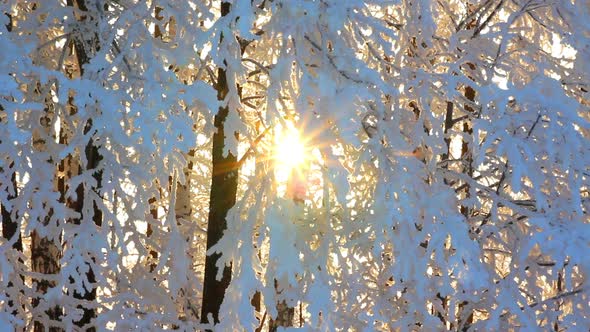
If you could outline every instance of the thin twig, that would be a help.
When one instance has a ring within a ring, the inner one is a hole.
[[[53,38],[42,44],[36,48],[36,51],[38,51],[44,48],[53,43],[55,43],[60,40],[64,38],[68,38],[71,34],[71,32],[67,32],[69,33],[65,33]],[[67,43],[67,41],[65,45],[69,44]]]
[[[357,78],[354,78],[344,71],[338,68],[338,67],[335,62],[333,57],[328,54],[325,54],[328,59],[330,63],[336,70],[340,75],[347,79],[359,84],[369,84],[369,83]],[[305,35],[304,37],[313,47],[319,51],[323,52],[323,49],[315,42],[308,37],[310,36]]]
[[[250,155],[253,152],[257,145],[263,137],[267,134],[271,127],[266,127],[264,131],[251,143],[249,148],[248,149],[240,159],[237,163],[237,168],[241,167],[242,165],[245,161]]]
[[[241,100],[241,102],[246,102],[252,100],[261,99],[266,98],[266,95],[255,95],[253,96],[243,97]]]
[[[457,22],[454,19],[452,15],[453,13],[439,0],[437,2],[442,8],[448,16],[450,19],[455,29],[456,31],[458,27],[458,26]]]
[[[457,26],[456,31],[458,31],[462,29],[465,24],[469,21],[482,10],[484,10],[493,2],[491,1],[486,1],[486,2],[482,4],[472,12],[462,19]]]
[[[578,294],[584,291],[584,290],[585,289],[581,288],[576,290],[565,292],[549,298],[540,302],[536,302],[529,305],[530,308],[533,308],[539,305],[542,305],[548,302],[558,300],[563,298],[566,297]],[[521,309],[525,309],[522,306]]]
[[[255,331],[260,332],[258,331],[262,331],[262,328],[265,322],[267,314],[267,311],[265,311],[262,318],[259,326]]]
[[[269,68],[266,67],[257,61],[249,58],[243,58],[242,61],[245,62],[249,62],[255,65],[262,71],[266,73],[268,76],[269,72]]]

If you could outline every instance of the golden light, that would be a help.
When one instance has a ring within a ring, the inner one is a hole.
[[[293,129],[280,130],[275,137],[274,157],[277,167],[284,168],[290,171],[298,168],[302,166],[308,158],[305,145],[302,140],[297,130]]]
[[[291,198],[302,201],[305,199],[307,188],[307,170],[310,157],[309,147],[306,146],[305,141],[301,136],[298,131],[292,128],[283,129],[279,127],[274,137],[273,158],[275,174],[275,179],[278,184],[277,188],[280,195],[284,195]]]

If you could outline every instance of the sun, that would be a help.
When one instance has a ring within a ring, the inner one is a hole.
[[[310,158],[309,149],[298,131],[293,128],[284,129],[280,128],[276,131],[273,152],[275,179],[278,185],[277,189],[279,194],[298,202],[303,202],[307,196],[307,185],[308,169]]]
[[[287,129],[285,130],[280,130],[275,137],[274,156],[275,161],[278,167],[288,171],[297,170],[303,166],[308,158],[305,144],[297,130],[293,129]]]

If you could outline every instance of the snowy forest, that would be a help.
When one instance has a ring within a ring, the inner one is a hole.
[[[590,31],[590,0],[0,0],[0,331],[384,331],[588,331],[590,320]]]

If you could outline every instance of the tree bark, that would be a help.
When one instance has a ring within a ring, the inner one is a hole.
[[[18,227],[18,222],[15,220],[13,220],[13,214],[3,205],[0,207],[2,219],[2,236],[6,241],[10,241],[15,236],[17,236],[17,240],[13,243],[12,248],[18,251],[22,252],[23,248],[22,243],[22,239],[20,231]],[[14,200],[17,196],[17,190],[16,173],[12,173],[10,186],[12,187],[13,193],[8,193],[7,200]],[[14,215],[14,219],[18,219],[20,217],[18,215]]]
[[[223,153],[225,142],[224,122],[230,112],[227,106],[220,108],[214,120],[214,125],[217,130],[213,135],[212,158],[212,179],[210,197],[210,204],[207,233],[207,250],[217,244],[223,235],[223,231],[228,227],[226,219],[229,209],[235,205],[238,181],[237,158],[231,152],[224,158]],[[217,272],[216,264],[221,254],[215,253],[206,257],[201,318],[201,323],[219,323],[219,310],[231,277],[231,267],[224,267],[222,278],[219,282],[216,278]],[[216,87],[218,100],[223,100],[229,91],[225,69],[219,68],[217,85]],[[221,15],[226,16],[230,10],[230,2],[221,2]],[[213,316],[213,322],[209,322],[208,314]],[[232,135],[235,133],[227,133]]]
[[[60,269],[59,261],[61,257],[61,246],[56,245],[55,240],[44,237],[40,237],[35,231],[32,235],[32,267],[33,271],[46,275],[54,275],[59,273]],[[33,281],[37,283],[37,290],[43,294],[47,292],[49,288],[55,287],[55,282],[44,279],[38,279]],[[48,317],[51,321],[57,321],[61,320],[62,312],[62,308],[57,305],[46,310]],[[51,326],[47,329],[40,321],[34,321],[34,332],[41,332],[47,331],[52,332],[63,331],[59,328]],[[40,299],[36,298],[32,303],[34,307],[40,305]]]
[[[269,332],[276,332],[279,326],[286,327],[294,326],[295,308],[289,306],[285,300],[276,303],[277,315],[276,319],[271,319],[269,323]],[[301,174],[302,170],[292,170],[287,185],[287,190],[295,205],[304,204],[305,197],[306,193],[305,194],[306,189],[301,190],[301,186],[307,188],[305,176]],[[278,280],[275,279],[275,290],[278,294],[281,292]]]
[[[12,211],[7,209],[4,205],[0,203],[0,215],[2,219],[2,237],[7,241],[11,241],[16,235],[17,237],[12,246],[13,249],[22,252],[23,250],[22,239],[18,223],[17,221],[19,217],[18,215],[12,213]],[[10,177],[10,186],[12,190],[8,192],[7,199],[8,201],[15,199],[18,195],[18,191],[16,177],[16,172],[13,171]],[[9,20],[9,23],[5,26],[8,32],[12,32],[12,23],[13,25],[12,17],[9,13],[5,13]],[[7,303],[9,307],[13,307],[15,302],[11,299]],[[7,284],[7,287],[13,287],[14,285],[12,281]],[[0,172],[11,172],[8,170],[4,170],[0,168]],[[4,111],[2,105],[0,105],[0,112]],[[17,311],[15,308],[13,315],[17,315]],[[15,164],[11,164],[8,168],[12,168]],[[24,280],[24,276],[20,275],[21,280]],[[6,297],[10,297],[8,293]]]
[[[59,262],[62,256],[61,239],[61,235],[55,235],[47,237],[42,237],[34,230],[31,235],[31,263],[32,271],[42,275],[57,275],[60,271],[60,266]],[[46,133],[45,137],[50,137],[55,136],[50,134],[52,130],[53,117],[56,116],[50,100],[46,97],[44,115],[40,120],[42,128]],[[40,306],[45,307],[45,312],[49,320],[55,322],[60,321],[64,310],[59,306],[47,307],[45,306],[40,297],[33,297],[32,302],[33,309]],[[56,287],[56,282],[41,277],[37,279],[32,279],[38,293],[45,294],[51,288]],[[63,331],[59,328],[54,326],[44,326],[41,321],[34,319],[33,324],[33,332],[43,332],[45,331],[54,332]],[[45,151],[46,147],[46,143],[44,139],[40,138],[38,133],[33,133],[34,149],[40,152]],[[43,225],[48,225],[53,211],[51,209],[43,221]],[[42,94],[41,88],[37,91]],[[47,163],[42,166],[47,167]]]
[[[281,302],[277,303],[277,318],[270,320],[269,327],[269,332],[276,332],[279,326],[286,327],[294,326],[293,325],[295,314],[295,307],[289,307],[285,300]]]
[[[91,58],[89,54],[84,40],[78,37],[73,39],[74,48],[79,68],[80,77],[84,77],[84,66],[88,64]],[[89,171],[97,168],[99,163],[102,158],[99,153],[98,148],[91,137],[85,148],[84,153],[87,161],[86,170]],[[81,319],[75,323],[78,327],[82,328],[86,327],[86,331],[90,332],[95,331],[95,327],[89,326],[96,315],[95,309],[80,307],[83,311],[83,315]],[[84,195],[84,189],[82,184],[77,189],[77,201],[73,203],[72,208],[83,217]],[[96,287],[91,289],[86,289],[84,293],[74,292],[74,298],[91,302],[96,300]],[[85,0],[68,0],[67,5],[76,8],[82,12],[89,12]],[[93,214],[92,218],[96,226],[102,226],[102,212],[94,202],[93,207]],[[96,191],[100,190],[102,179],[102,171],[94,171],[93,176],[97,184]],[[96,275],[91,267],[85,276],[90,284],[96,283]],[[98,35],[95,32],[92,37],[90,46],[97,50],[99,49]],[[92,130],[92,120],[88,120],[84,129],[84,135]],[[84,22],[90,18],[84,14],[77,18],[78,22]],[[83,171],[80,165],[78,167],[78,174]],[[74,224],[80,224],[80,220],[74,220]]]

